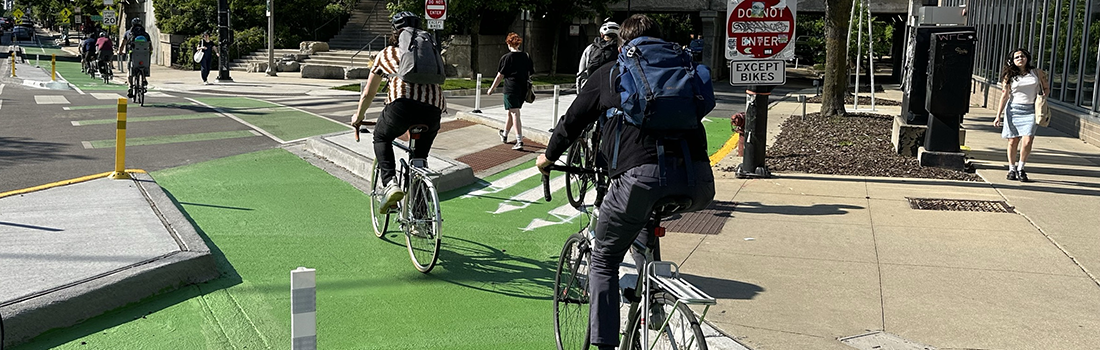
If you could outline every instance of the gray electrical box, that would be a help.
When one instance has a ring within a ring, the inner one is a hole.
[[[949,7],[927,6],[920,8],[919,20],[921,25],[949,24],[956,25],[961,25],[966,24],[966,19],[963,13],[965,7]]]

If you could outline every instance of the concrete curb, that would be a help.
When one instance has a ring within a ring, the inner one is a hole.
[[[457,112],[456,115],[457,119],[464,120],[488,126],[493,128],[500,129],[504,129],[504,122],[488,117],[482,115],[478,113],[466,112]],[[546,145],[549,141],[551,134],[551,132],[547,130],[540,130],[524,127],[524,138],[533,141]]]
[[[335,136],[348,137],[349,132],[336,133],[308,138],[305,142],[305,150],[348,170],[352,173],[364,179],[371,179],[374,159],[373,152],[361,152],[349,149],[326,138]],[[472,168],[465,164],[452,159],[430,155],[429,164],[447,164],[441,168],[433,168],[431,169],[440,175],[432,180],[438,192],[442,193],[475,183],[477,179],[474,175]],[[404,155],[397,153],[399,158]],[[370,138],[369,134],[364,136]],[[394,152],[401,152],[399,149]]]
[[[9,347],[26,342],[49,330],[71,326],[118,308],[123,307],[155,295],[166,293],[187,285],[201,283],[217,277],[218,273],[214,259],[208,247],[191,224],[163,190],[148,174],[131,173],[132,177],[171,235],[182,249],[98,275],[85,278],[63,286],[14,299],[0,304],[0,313],[4,318],[4,347]]]

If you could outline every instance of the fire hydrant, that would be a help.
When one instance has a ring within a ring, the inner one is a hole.
[[[744,145],[745,139],[744,134],[745,114],[744,112],[740,112],[731,116],[731,130],[737,134],[738,134],[737,155],[739,156],[743,156]]]

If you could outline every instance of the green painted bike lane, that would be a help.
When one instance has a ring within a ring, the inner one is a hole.
[[[368,196],[286,151],[279,148],[152,173],[156,181],[171,194],[206,239],[218,257],[221,277],[214,281],[187,287],[95,318],[72,328],[50,332],[17,349],[60,348],[98,349],[155,348],[168,343],[173,348],[288,348],[290,330],[289,271],[301,265],[317,269],[318,347],[336,349],[544,349],[553,347],[550,294],[556,257],[565,238],[584,224],[581,216],[570,223],[522,232],[533,219],[552,219],[546,212],[565,204],[562,192],[553,203],[508,201],[526,207],[494,215],[502,202],[527,190],[539,188],[539,176],[531,176],[510,187],[478,196],[461,196],[485,185],[476,185],[443,194],[443,238],[439,264],[429,275],[418,273],[410,262],[402,236],[393,231],[382,239],[374,237],[370,227]],[[529,163],[485,180],[490,181],[533,166]]]
[[[114,71],[115,77],[114,81],[121,81],[121,83],[104,84],[102,79],[97,76],[93,78],[87,74],[81,72],[81,64],[78,62],[57,61],[56,64],[56,71],[67,81],[82,90],[87,91],[124,91],[128,88],[125,83],[126,75],[116,70]],[[48,57],[44,64],[40,64],[40,66],[46,68],[47,72],[50,70]]]

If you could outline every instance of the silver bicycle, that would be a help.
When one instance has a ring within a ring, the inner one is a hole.
[[[716,304],[715,299],[680,277],[679,268],[674,262],[660,261],[658,238],[664,236],[665,230],[660,225],[660,220],[690,207],[690,198],[673,196],[661,199],[654,207],[652,216],[646,227],[647,240],[636,240],[630,249],[645,258],[638,268],[637,284],[631,288],[624,288],[621,293],[630,303],[627,321],[621,332],[619,349],[641,350],[646,349],[704,350],[708,348],[700,325],[710,307]],[[589,326],[589,293],[588,274],[594,242],[594,229],[599,215],[597,207],[581,207],[590,217],[588,226],[568,238],[559,257],[554,283],[554,322],[556,342],[559,350],[586,350],[590,347]],[[571,173],[594,174],[596,170],[564,166],[551,166],[551,170],[557,170]],[[544,195],[547,201],[551,200],[548,177],[543,175]],[[698,318],[690,308],[691,305],[701,305],[705,308]]]
[[[409,128],[409,147],[394,142],[394,146],[407,152],[408,161],[401,159],[394,179],[407,195],[393,207],[382,209],[385,202],[385,187],[382,183],[380,167],[376,158],[371,181],[372,186],[370,207],[374,232],[378,238],[383,238],[391,222],[398,224],[405,236],[406,244],[411,259],[417,270],[423,273],[429,273],[437,263],[441,237],[441,225],[442,221],[439,197],[432,179],[440,174],[428,170],[426,159],[413,158],[417,140],[424,131],[428,130],[428,125],[414,125]]]

